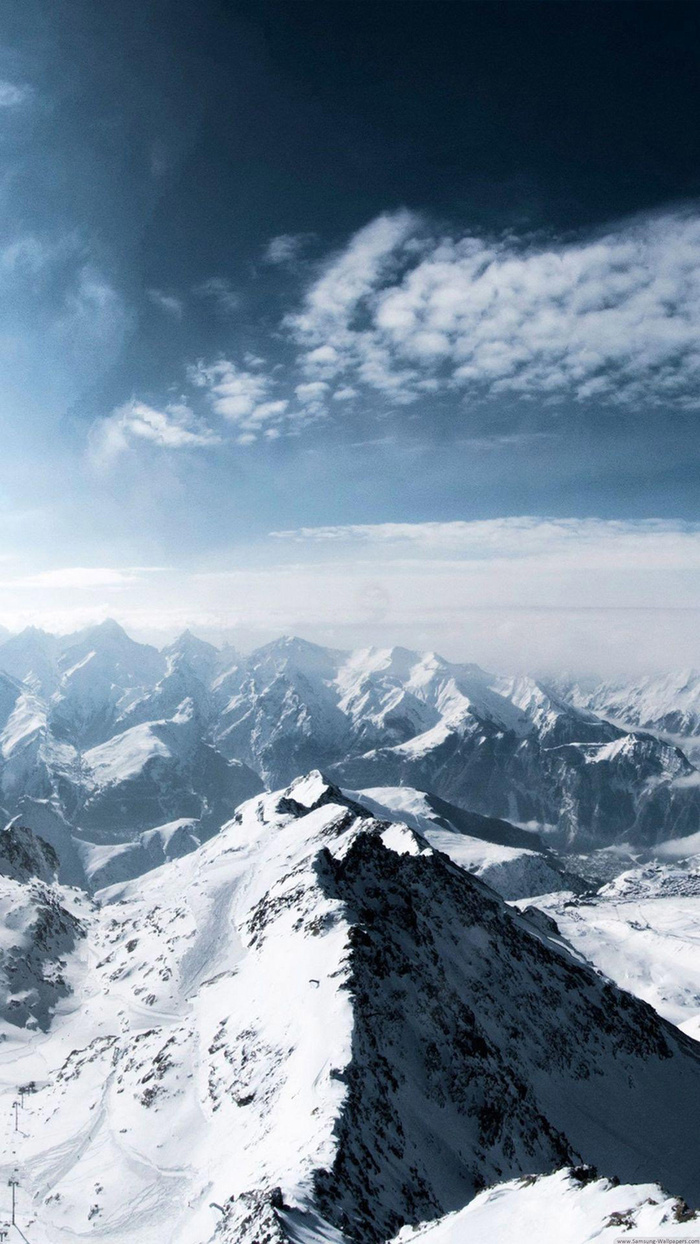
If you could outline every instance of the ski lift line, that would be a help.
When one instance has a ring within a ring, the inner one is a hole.
[[[11,1217],[11,1225],[16,1226],[16,1190],[19,1185],[19,1181],[15,1174],[8,1181],[8,1185],[11,1189],[12,1200]]]

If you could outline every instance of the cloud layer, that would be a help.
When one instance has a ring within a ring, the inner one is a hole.
[[[648,668],[672,668],[697,663],[697,633],[700,622],[700,526],[652,520],[626,523],[574,518],[558,521],[533,516],[468,523],[430,523],[302,529],[258,546],[254,567],[249,556],[220,555],[216,568],[180,570],[136,567],[43,569],[34,574],[4,575],[0,622],[13,628],[26,622],[68,629],[115,610],[114,593],[120,619],[136,628],[170,635],[188,624],[213,635],[236,637],[239,630],[258,642],[286,631],[337,646],[378,643],[437,649],[453,659],[477,661],[490,668],[610,673]]]

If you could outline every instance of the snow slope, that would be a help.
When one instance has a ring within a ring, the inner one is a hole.
[[[18,1082],[36,1082],[22,1109],[20,1134],[7,1134],[0,1186],[18,1168],[20,1224],[34,1244],[96,1238],[115,1244],[260,1244],[264,1240],[380,1242],[395,1236],[404,1224],[434,1220],[465,1205],[483,1186],[519,1175],[545,1173],[584,1160],[627,1181],[660,1180],[693,1203],[700,1203],[696,1108],[700,1086],[700,1049],[647,1007],[604,981],[543,925],[519,914],[406,825],[375,818],[314,772],[283,791],[249,800],[224,829],[195,852],[104,893],[100,908],[67,889],[51,890],[58,907],[74,914],[85,934],[66,950],[59,934],[48,938],[47,953],[67,988],[48,1003],[26,998],[24,1014],[0,1025],[0,1120],[11,1120]]]
[[[408,787],[379,787],[360,792],[346,792],[377,815],[392,819],[397,816],[424,836],[430,845],[448,855],[454,862],[482,879],[506,899],[513,900],[545,894],[558,890],[581,892],[589,888],[584,881],[565,870],[552,852],[544,850],[538,836],[502,821],[467,812],[435,797]]]
[[[594,1244],[613,1244],[620,1239],[626,1239],[629,1232],[638,1232],[649,1240],[687,1240],[695,1237],[698,1227],[695,1217],[691,1217],[684,1203],[653,1184],[631,1186],[595,1178],[595,1173],[585,1168],[576,1171],[562,1171],[553,1175],[501,1184],[480,1194],[464,1209],[434,1224],[401,1230],[393,1244],[514,1244]]]
[[[700,1037],[700,858],[683,866],[654,863],[641,866],[623,873],[592,897],[580,898],[558,894],[536,898],[537,905],[555,920],[563,936],[613,981],[652,1005],[662,1015],[695,1038]]]

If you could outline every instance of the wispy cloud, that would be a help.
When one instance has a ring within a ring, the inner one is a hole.
[[[174,295],[166,293],[157,289],[148,289],[146,294],[152,304],[167,314],[176,319],[181,319],[184,311],[184,305],[182,299]]]
[[[302,250],[312,235],[305,233],[299,234],[284,234],[271,238],[263,253],[263,261],[269,265],[278,266],[290,264],[297,260]]]
[[[200,296],[212,300],[220,311],[227,316],[231,315],[240,309],[240,297],[227,278],[219,277],[212,277],[195,287],[194,292]]]
[[[32,89],[29,85],[23,84],[17,84],[4,80],[0,80],[0,108],[15,108],[29,101],[33,93]]]
[[[536,561],[541,569],[548,565],[581,569],[599,566],[635,572],[645,567],[666,570],[700,570],[700,524],[658,519],[634,520],[606,520],[594,518],[574,518],[556,519],[534,516],[524,516],[472,521],[360,524],[308,527],[270,533],[273,539],[315,545],[373,546],[391,556],[413,555],[433,557],[437,552],[475,562],[500,561]]]
[[[90,455],[94,465],[101,467],[108,466],[135,443],[146,443],[172,450],[213,446],[220,443],[221,438],[194,415],[191,409],[183,404],[170,404],[163,410],[158,410],[140,401],[134,400],[118,408],[110,415],[95,422],[90,431]]]
[[[528,398],[680,405],[694,410],[700,403],[700,215],[693,210],[622,223],[602,234],[571,241],[545,243],[511,236],[493,239],[471,235],[430,236],[420,219],[405,211],[381,216],[356,234],[341,253],[331,258],[306,292],[301,310],[287,318],[287,328],[301,348],[298,362],[309,378],[374,389],[396,405],[416,401],[426,390],[463,392],[466,396],[513,395]]]
[[[5,581],[3,587],[19,588],[88,590],[100,588],[119,588],[136,584],[142,581],[146,573],[150,573],[160,568],[152,567],[120,568],[94,567],[69,567],[43,571],[33,575]]]

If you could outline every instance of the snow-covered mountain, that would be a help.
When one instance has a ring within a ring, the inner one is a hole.
[[[646,863],[625,871],[594,894],[579,897],[561,892],[534,899],[538,907],[553,919],[564,937],[611,979],[655,1007],[657,1011],[696,1039],[700,1038],[700,855],[675,863]]]
[[[591,709],[596,713],[638,728],[655,730],[683,738],[690,738],[700,735],[700,672],[691,669],[646,676],[636,681],[617,681],[597,683],[561,680],[561,691],[573,704]]]
[[[40,833],[49,811],[54,815],[52,844],[60,854],[63,881],[78,879],[73,838],[97,845],[126,846],[159,827],[184,819],[197,823],[188,842],[201,841],[221,826],[240,801],[264,787],[280,787],[300,772],[319,765],[352,790],[409,786],[472,813],[533,828],[558,850],[584,850],[624,843],[643,848],[700,833],[700,772],[672,740],[619,725],[572,701],[572,692],[545,686],[532,679],[493,677],[477,667],[399,648],[345,652],[294,639],[277,640],[246,657],[217,649],[187,632],[162,652],[131,640],[117,623],[109,622],[61,639],[30,629],[0,645],[0,733],[0,804],[8,821],[19,816]],[[537,893],[547,882],[539,857],[521,857]],[[130,867],[154,857],[138,849],[129,853]],[[485,858],[473,862],[477,871],[489,864]]]
[[[696,1122],[700,1077],[700,1048],[652,1010],[601,977],[539,918],[520,914],[407,825],[377,818],[314,772],[279,793],[254,797],[216,836],[183,858],[104,893],[101,907],[72,891],[33,880],[6,879],[25,896],[26,916],[5,926],[3,964],[34,943],[57,982],[53,997],[41,996],[30,971],[18,980],[22,1005],[15,1008],[11,977],[4,987],[1,1120],[6,1119],[0,1180],[16,1171],[19,1224],[35,1244],[95,1236],[113,1244],[260,1244],[265,1241],[380,1244],[409,1226],[432,1223],[436,1241],[455,1224],[436,1221],[455,1210],[474,1215],[467,1238],[477,1238],[486,1185],[523,1176],[526,1214],[541,1197],[551,1216],[565,1201],[601,1228],[618,1213],[643,1227],[677,1221],[684,1208],[648,1184],[659,1181],[695,1206],[700,1202]],[[584,1163],[639,1187],[616,1190],[582,1173],[556,1176],[552,1172]],[[35,1091],[23,1094],[17,1133],[9,1105],[17,1096],[18,1073]],[[35,909],[51,900],[57,908],[37,939]],[[654,1213],[642,1207],[646,1197],[660,1200]]]
[[[25,683],[7,674],[0,675],[0,794],[6,819],[26,823],[49,841],[59,855],[62,881],[84,885],[92,875],[83,843],[135,845],[121,875],[132,875],[137,864],[153,867],[188,842],[190,849],[219,828],[241,801],[263,788],[259,777],[239,760],[226,758],[208,741],[209,691],[199,674],[209,679],[217,651],[190,636],[163,654],[148,646],[134,643],[116,623],[106,623],[60,641],[36,631],[23,632],[0,649],[10,648],[7,663],[18,673],[34,671]],[[153,847],[158,835],[142,841],[142,836],[183,818],[196,823],[192,834],[177,836],[162,854]],[[38,649],[48,665],[38,677]]]
[[[271,786],[290,779],[295,772],[311,763],[327,767],[343,784],[353,788],[406,785],[431,792],[466,808],[520,823],[536,823],[558,846],[596,846],[622,840],[649,844],[700,829],[700,797],[692,787],[696,771],[679,748],[652,735],[623,730],[530,679],[495,679],[474,665],[455,665],[436,656],[397,649],[344,653],[293,640],[276,641],[226,671],[214,686],[220,713],[212,730],[219,748],[246,761]]]

